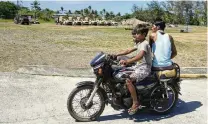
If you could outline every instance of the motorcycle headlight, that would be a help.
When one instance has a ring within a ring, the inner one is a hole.
[[[98,70],[98,74],[101,75],[102,75],[102,68],[99,68]]]

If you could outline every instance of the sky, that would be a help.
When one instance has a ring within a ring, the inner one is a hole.
[[[132,9],[133,4],[135,4],[140,7],[144,7],[143,8],[147,7],[147,3],[151,1],[85,1],[87,0],[83,1],[63,1],[59,0],[53,1],[48,0],[42,1],[44,0],[39,0],[40,6],[43,9],[48,8],[56,11],[61,9],[59,8],[63,7],[65,11],[66,9],[68,12],[69,8],[73,13],[76,10],[80,10],[88,7],[89,5],[90,7],[91,5],[92,9],[100,11],[104,9],[109,12],[112,11],[116,14],[119,12],[123,15],[126,13],[132,13],[131,9]],[[22,0],[21,4],[26,7],[32,8],[30,4],[34,1],[31,0],[27,1]],[[16,0],[9,0],[15,3],[17,3]],[[7,0],[3,0],[5,1]]]

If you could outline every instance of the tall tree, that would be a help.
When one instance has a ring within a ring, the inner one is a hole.
[[[47,8],[41,11],[41,13],[40,18],[46,21],[50,21],[50,20],[52,17],[54,13],[54,11],[49,9],[50,8]]]
[[[18,8],[14,3],[7,1],[8,2],[2,1],[0,1],[0,18],[4,18],[9,19],[14,18],[16,13],[18,12]]]
[[[68,14],[72,14],[71,10],[68,10]]]
[[[110,11],[109,15],[110,13],[110,19],[113,19],[115,16],[116,15],[112,12],[114,11]]]
[[[84,11],[84,15],[87,16],[89,15],[89,11],[88,8],[85,8]]]
[[[152,14],[151,18],[152,16],[152,21],[156,19],[158,17],[163,17],[164,13],[164,11],[160,3],[161,2],[154,1],[149,2],[151,3],[147,3],[148,9]]]
[[[105,19],[106,10],[104,9],[102,10],[104,19]]]
[[[139,8],[136,4],[133,4],[132,9],[131,9],[133,13],[137,12]]]
[[[92,7],[90,6],[88,6],[89,13],[93,12],[92,11]]]
[[[119,12],[115,15],[117,16],[121,16],[121,13]]]
[[[34,11],[35,15],[35,20],[37,17],[37,13],[41,10],[40,5],[40,3],[36,0],[32,3],[31,2],[31,6]]]

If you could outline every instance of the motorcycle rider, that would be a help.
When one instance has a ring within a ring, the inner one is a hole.
[[[165,26],[166,28],[165,23],[162,19],[158,18],[157,18],[154,23],[152,27],[152,33],[151,33],[149,38],[150,44],[153,54],[152,70],[153,70],[157,71],[159,68],[168,69],[172,68],[172,63],[174,63],[170,60],[173,58],[177,55],[177,51],[174,42],[173,37],[168,34],[164,32]]]
[[[126,51],[119,53],[115,55],[116,57],[129,54],[130,53],[137,50],[137,54],[135,57],[125,60],[120,60],[120,64],[125,65],[126,65],[137,62],[137,64],[131,68],[135,70],[134,71],[129,77],[126,81],[127,86],[131,94],[133,101],[132,107],[128,110],[129,115],[132,115],[136,113],[139,108],[140,110],[141,106],[138,99],[137,100],[137,95],[136,90],[133,84],[133,82],[138,82],[142,80],[146,77],[151,73],[152,59],[151,48],[148,41],[145,40],[146,37],[148,33],[149,29],[146,24],[139,24],[133,29],[132,33],[133,39],[134,37],[135,47],[133,48],[127,49]]]

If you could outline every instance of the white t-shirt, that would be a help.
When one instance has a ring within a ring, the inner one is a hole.
[[[134,48],[138,49],[137,50],[137,54],[139,54],[141,50],[145,51],[145,53],[142,59],[137,62],[137,64],[140,64],[138,65],[142,64],[146,64],[150,66],[152,66],[152,57],[151,48],[148,41],[144,40],[144,41],[140,43],[140,42],[136,44],[135,44]]]

